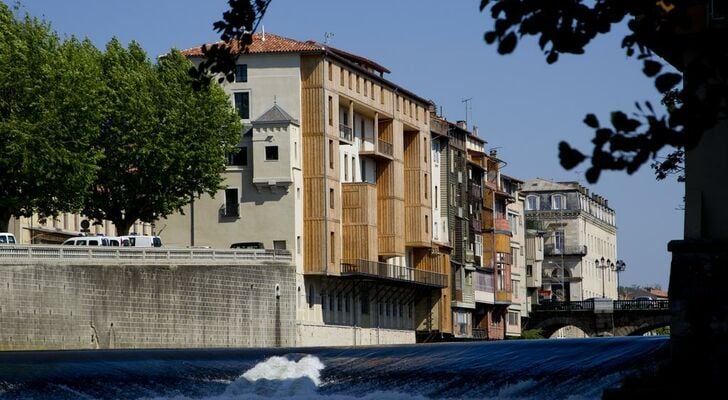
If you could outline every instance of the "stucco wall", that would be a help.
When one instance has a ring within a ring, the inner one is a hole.
[[[295,346],[295,274],[292,266],[268,265],[106,265],[76,263],[72,264],[51,263],[41,264],[0,264],[0,350],[30,350],[118,348],[237,347]],[[276,299],[276,284],[281,289]]]

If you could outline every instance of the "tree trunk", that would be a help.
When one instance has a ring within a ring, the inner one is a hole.
[[[113,223],[116,229],[117,234],[118,236],[127,235],[129,234],[129,230],[133,224],[133,221],[132,221],[125,219],[120,219],[118,220],[112,220]]]

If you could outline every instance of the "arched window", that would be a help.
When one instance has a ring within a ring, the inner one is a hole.
[[[539,197],[535,195],[528,195],[526,199],[526,209],[529,210],[538,210],[539,206]]]
[[[551,196],[552,204],[552,209],[557,210],[562,209],[566,209],[566,200],[564,195],[562,194],[556,194]]]

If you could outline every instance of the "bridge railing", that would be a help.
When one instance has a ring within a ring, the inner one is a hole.
[[[88,260],[104,262],[134,261],[157,262],[209,263],[246,262],[268,262],[288,264],[292,262],[291,252],[286,250],[246,249],[218,249],[196,248],[151,248],[107,247],[103,246],[95,247],[51,245],[16,245],[10,246],[2,245],[0,249],[0,264],[21,260],[31,261],[36,260],[49,261],[72,260]]]
[[[574,311],[594,311],[594,302],[591,300],[586,300],[584,301],[556,302],[549,302],[536,305],[533,305],[533,311],[563,311],[567,312]]]
[[[617,310],[669,310],[669,302],[666,300],[614,300],[614,309]]]

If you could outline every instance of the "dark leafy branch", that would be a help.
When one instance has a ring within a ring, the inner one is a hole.
[[[682,46],[684,36],[701,34],[694,17],[696,7],[706,7],[707,0],[661,1],[608,0],[585,1],[579,0],[545,1],[535,0],[481,0],[480,11],[488,9],[494,21],[493,29],[485,33],[484,40],[489,44],[496,44],[499,54],[508,54],[514,51],[521,38],[534,35],[549,64],[556,62],[561,54],[583,54],[587,45],[599,35],[608,33],[613,25],[626,20],[629,32],[621,41],[627,55],[641,60],[645,76],[654,79],[655,88],[669,101],[666,115],[658,115],[649,102],[635,103],[636,110],[629,115],[622,111],[612,111],[608,126],[602,126],[594,114],[585,116],[584,123],[595,131],[593,152],[589,157],[565,142],[559,143],[559,156],[563,168],[571,169],[590,157],[592,165],[586,172],[587,181],[595,183],[603,170],[624,170],[631,175],[651,159],[658,179],[664,179],[668,174],[681,172],[684,149],[689,149],[698,143],[703,132],[715,125],[718,119],[726,117],[728,87],[725,74],[728,69],[728,58],[725,51],[715,51],[717,44],[721,49],[720,39],[714,39],[715,43],[709,41],[710,37],[705,32],[705,46],[691,49],[693,56],[689,61],[682,57],[670,57],[670,48]],[[653,50],[663,53],[678,71],[697,77],[686,90],[678,89],[683,80],[680,74],[663,71],[664,63],[658,60]],[[658,154],[665,146],[677,148],[665,158],[659,158]]]
[[[247,51],[248,46],[252,43],[252,37],[272,0],[228,0],[229,10],[223,13],[223,18],[213,24],[214,30],[220,34],[221,42],[203,46],[204,60],[195,68],[191,68],[189,72],[194,81],[196,90],[211,83],[212,75],[221,74],[222,76],[218,78],[218,84],[226,80],[231,83],[234,79],[235,64],[238,55]]]

